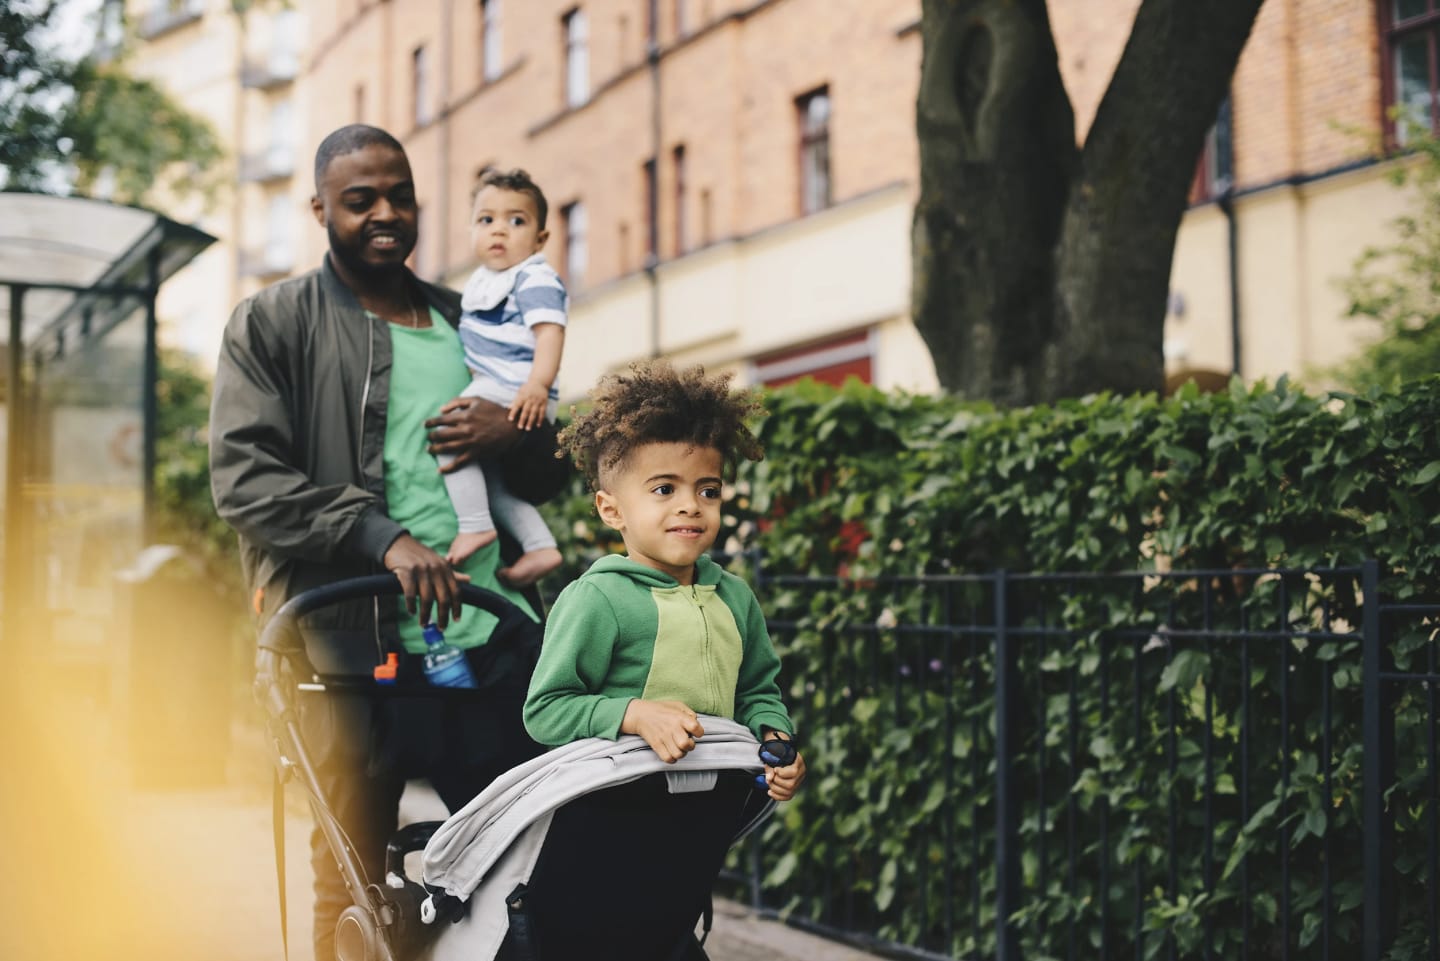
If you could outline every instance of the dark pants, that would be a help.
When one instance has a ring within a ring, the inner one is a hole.
[[[302,693],[299,700],[302,735],[316,770],[323,801],[353,845],[370,884],[383,884],[385,848],[397,828],[399,803],[407,779],[428,780],[452,813],[467,803],[498,775],[542,751],[524,731],[520,710],[533,661],[525,651],[528,643],[538,646],[538,627],[526,621],[520,632],[535,634],[524,643],[488,644],[471,652],[471,663],[484,688],[457,696],[419,686],[417,696],[372,696],[368,694]],[[341,912],[354,901],[319,825],[311,833],[311,854],[315,895],[314,938],[315,961],[335,961],[335,926]],[[401,660],[402,682],[414,678],[419,666],[408,657]]]
[[[371,772],[340,763],[329,763],[316,772],[331,812],[353,844],[366,875],[372,883],[383,883],[385,847],[398,828],[398,806],[408,778],[394,771]],[[314,947],[316,961],[333,961],[335,926],[341,912],[354,901],[341,875],[334,856],[318,824],[311,831],[311,861],[314,877]],[[435,771],[427,778],[452,814],[479,793],[505,766],[494,768],[471,768],[445,772]]]
[[[687,941],[705,907],[734,836],[765,802],[750,776],[724,773],[714,791],[669,795],[663,773],[584,796],[557,810],[528,885],[527,912],[534,932],[538,961],[669,961]],[[514,957],[514,944],[507,944],[500,957]]]

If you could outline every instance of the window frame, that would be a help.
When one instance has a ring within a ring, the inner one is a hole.
[[[412,51],[412,121],[416,128],[428,126],[434,119],[429,102],[430,68],[428,47],[424,44],[420,44]]]
[[[481,82],[486,83],[495,82],[503,72],[503,0],[479,0],[481,39],[480,37]]]
[[[1404,146],[1404,131],[1392,114],[1400,104],[1396,71],[1399,60],[1396,49],[1404,39],[1418,34],[1427,38],[1430,100],[1430,129],[1432,133],[1440,133],[1440,0],[1428,0],[1429,11],[1398,22],[1395,16],[1397,0],[1378,0],[1379,34],[1381,53],[1381,72],[1382,123],[1386,145],[1392,148]]]
[[[588,103],[591,99],[588,19],[582,7],[575,6],[561,16],[562,42],[562,94],[566,109],[576,109]]]
[[[675,257],[680,257],[688,252],[686,232],[686,210],[687,172],[686,168],[687,154],[685,143],[678,143],[671,150],[672,175],[673,179],[672,186],[674,213],[672,244]]]
[[[828,83],[815,88],[794,99],[798,124],[797,151],[798,178],[797,185],[797,204],[801,217],[817,213],[834,205],[834,179],[831,144],[833,131],[833,101]],[[823,195],[812,205],[814,192],[811,176],[817,165],[814,161],[815,156],[823,156]],[[821,98],[825,100],[826,108],[824,125],[817,130],[812,128],[810,120],[811,105]]]
[[[659,260],[659,231],[658,202],[659,198],[658,167],[655,156],[643,161],[641,170],[642,182],[642,209],[644,220],[645,237],[644,260],[647,267],[653,266]]]
[[[265,238],[262,260],[267,270],[287,272],[293,268],[294,258],[295,237],[293,208],[287,195],[281,192],[271,194],[267,199]]]
[[[585,283],[585,275],[588,270],[588,212],[583,201],[576,199],[562,206],[559,211],[565,231],[565,260],[564,269],[567,286],[573,291],[581,289]],[[578,248],[579,256],[575,256]],[[578,221],[579,229],[575,228]]]
[[[1228,96],[1220,106],[1216,120],[1207,133],[1195,170],[1188,199],[1191,206],[1219,200],[1233,185],[1233,118],[1231,100]]]
[[[296,107],[293,97],[286,96],[270,102],[266,120],[267,132],[267,141],[265,153],[267,170],[275,172],[290,169],[295,154],[296,128]]]

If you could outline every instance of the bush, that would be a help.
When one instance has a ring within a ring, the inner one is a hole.
[[[1409,383],[1403,394],[1309,395],[1284,382],[1205,396],[1189,387],[1171,398],[1098,396],[1009,412],[943,398],[885,394],[853,383],[837,391],[807,383],[772,392],[760,431],[768,457],[741,470],[725,523],[732,546],[759,550],[772,587],[763,596],[814,780],[769,832],[768,884],[789,911],[945,952],[993,951],[993,660],[988,637],[901,631],[987,617],[983,583],[961,583],[941,594],[916,586],[914,577],[988,572],[1350,567],[1378,558],[1389,599],[1440,601],[1433,527],[1440,505],[1440,377]],[[1015,624],[1059,624],[1072,634],[1048,650],[1029,642],[1019,657],[1034,725],[1020,745],[1026,908],[1021,918],[1026,957],[1065,956],[1067,939],[1115,945],[1141,927],[1148,956],[1172,936],[1185,955],[1206,935],[1223,954],[1238,952],[1240,910],[1249,911],[1252,955],[1269,956],[1285,923],[1304,956],[1317,949],[1327,916],[1332,944],[1358,938],[1359,845],[1327,838],[1359,838],[1360,650],[1355,640],[1305,641],[1303,632],[1360,622],[1354,580],[1206,577],[1170,591],[1116,591],[1112,582],[1058,597],[1030,591],[1012,605]],[[1153,629],[1199,613],[1202,593],[1230,628],[1268,616],[1282,641],[1255,656],[1244,678],[1231,654],[1199,642],[1166,644],[1160,652],[1116,639],[1119,627]],[[546,508],[567,557],[592,557],[619,544],[598,522],[578,484],[574,496]],[[1225,792],[1248,776],[1250,808],[1222,796],[1214,813],[1213,892],[1204,895],[1203,745],[1210,744]],[[1080,832],[1080,876],[1067,886],[1065,851],[1038,847],[1074,801],[1088,818],[1112,810],[1110,835]],[[1395,706],[1399,758],[1422,758],[1423,703],[1406,693]],[[941,882],[946,851],[974,852],[976,877],[948,891]],[[1239,775],[1241,698],[1266,722],[1252,730],[1251,769]],[[1097,858],[1113,859],[1116,876],[1155,884],[1140,891],[1099,890]],[[1397,666],[1410,667],[1433,643],[1423,628],[1400,637]],[[944,909],[958,899],[977,905],[969,927],[945,929]],[[1421,814],[1396,806],[1397,851],[1420,828]],[[1171,817],[1180,831],[1176,890],[1164,880]],[[1279,859],[1291,858],[1290,918],[1279,917]],[[1317,864],[1331,858],[1335,901],[1326,916]],[[1414,891],[1424,891],[1422,858],[1409,857],[1397,866]],[[1250,895],[1243,910],[1238,863],[1244,857]],[[1411,898],[1398,908],[1402,923],[1417,916]],[[1326,715],[1332,719],[1326,751],[1318,747]],[[1277,723],[1284,689],[1290,728]],[[783,577],[824,578],[801,586]],[[848,880],[826,888],[838,868]]]
[[[1440,142],[1426,124],[1415,123],[1413,118],[1397,117],[1409,156],[1392,167],[1390,178],[1398,188],[1407,189],[1408,212],[1392,220],[1387,242],[1364,249],[1341,286],[1349,300],[1347,316],[1375,325],[1377,337],[1354,358],[1333,371],[1346,383],[1361,388],[1374,386],[1392,390],[1411,380],[1426,377],[1440,369],[1440,288],[1435,279],[1440,269]]]
[[[1009,570],[1057,571],[1248,566],[1344,566],[1374,556],[1392,573],[1385,586],[1395,598],[1437,597],[1440,549],[1429,528],[1440,509],[1440,377],[1409,383],[1404,393],[1310,395],[1283,381],[1206,396],[1189,386],[1171,398],[1100,396],[1002,412],[948,398],[886,393],[853,382],[838,390],[806,382],[770,393],[758,434],[768,450],[764,461],[742,466],[718,546],[762,550],[772,573],[861,577]],[[602,553],[623,548],[617,534],[602,528],[578,474],[571,491],[544,508],[569,563],[550,583],[566,582]]]

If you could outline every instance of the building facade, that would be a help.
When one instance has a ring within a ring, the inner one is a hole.
[[[422,274],[461,284],[475,262],[468,240],[469,201],[480,171],[487,166],[524,167],[540,182],[551,205],[549,254],[573,293],[571,319],[561,380],[566,397],[580,395],[605,371],[653,353],[743,370],[746,379],[781,377],[820,368],[853,371],[876,383],[927,391],[935,386],[928,355],[908,321],[909,223],[917,163],[912,107],[919,66],[918,3],[711,0],[687,3],[598,0],[581,6],[544,0],[455,3],[320,1],[309,5],[314,42],[306,86],[326,93],[327,111],[312,98],[310,144],[339,123],[361,120],[387,128],[407,143],[422,205],[422,236],[415,263]],[[324,237],[312,231],[306,256],[318,258]]]
[[[561,380],[565,398],[578,398],[602,373],[654,353],[736,370],[748,381],[776,383],[808,374],[834,380],[851,373],[883,387],[927,391],[937,387],[929,354],[909,321],[910,214],[917,192],[916,94],[921,52],[919,0],[301,0],[288,22],[261,6],[235,44],[234,83],[247,105],[233,122],[242,158],[233,234],[233,293],[319,261],[326,239],[308,214],[308,161],[322,136],[345,122],[373,122],[400,137],[411,156],[422,210],[417,272],[459,286],[476,262],[468,241],[469,202],[485,167],[524,167],[542,185],[550,203],[548,255],[571,287],[572,313]],[[1170,370],[1264,377],[1317,371],[1352,351],[1368,331],[1345,318],[1338,283],[1365,244],[1379,241],[1404,199],[1386,180],[1375,138],[1396,138],[1386,110],[1396,102],[1434,123],[1436,0],[1271,0],[1265,3],[1200,166],[1175,253],[1165,347]],[[1139,0],[1050,3],[1060,61],[1082,141],[1126,41]],[[293,82],[245,86],[250,64],[281,47],[298,51]],[[189,79],[175,67],[156,68],[183,96]],[[216,337],[233,298],[209,313]]]
[[[299,232],[308,213],[309,176],[295,176],[297,169],[308,172],[303,127],[299,81],[305,45],[304,5],[258,4],[240,15],[229,0],[125,0],[125,15],[136,50],[127,64],[132,71],[162,84],[185,108],[210,120],[228,153],[226,187],[217,197],[157,201],[176,219],[195,224],[220,239],[162,292],[158,308],[165,342],[194,356],[202,365],[213,367],[225,320],[237,300],[297,270]]]

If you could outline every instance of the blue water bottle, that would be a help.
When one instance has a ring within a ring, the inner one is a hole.
[[[423,626],[423,636],[428,649],[423,658],[424,673],[429,683],[436,686],[463,688],[476,688],[477,684],[463,651],[445,640],[442,632],[432,623]]]

